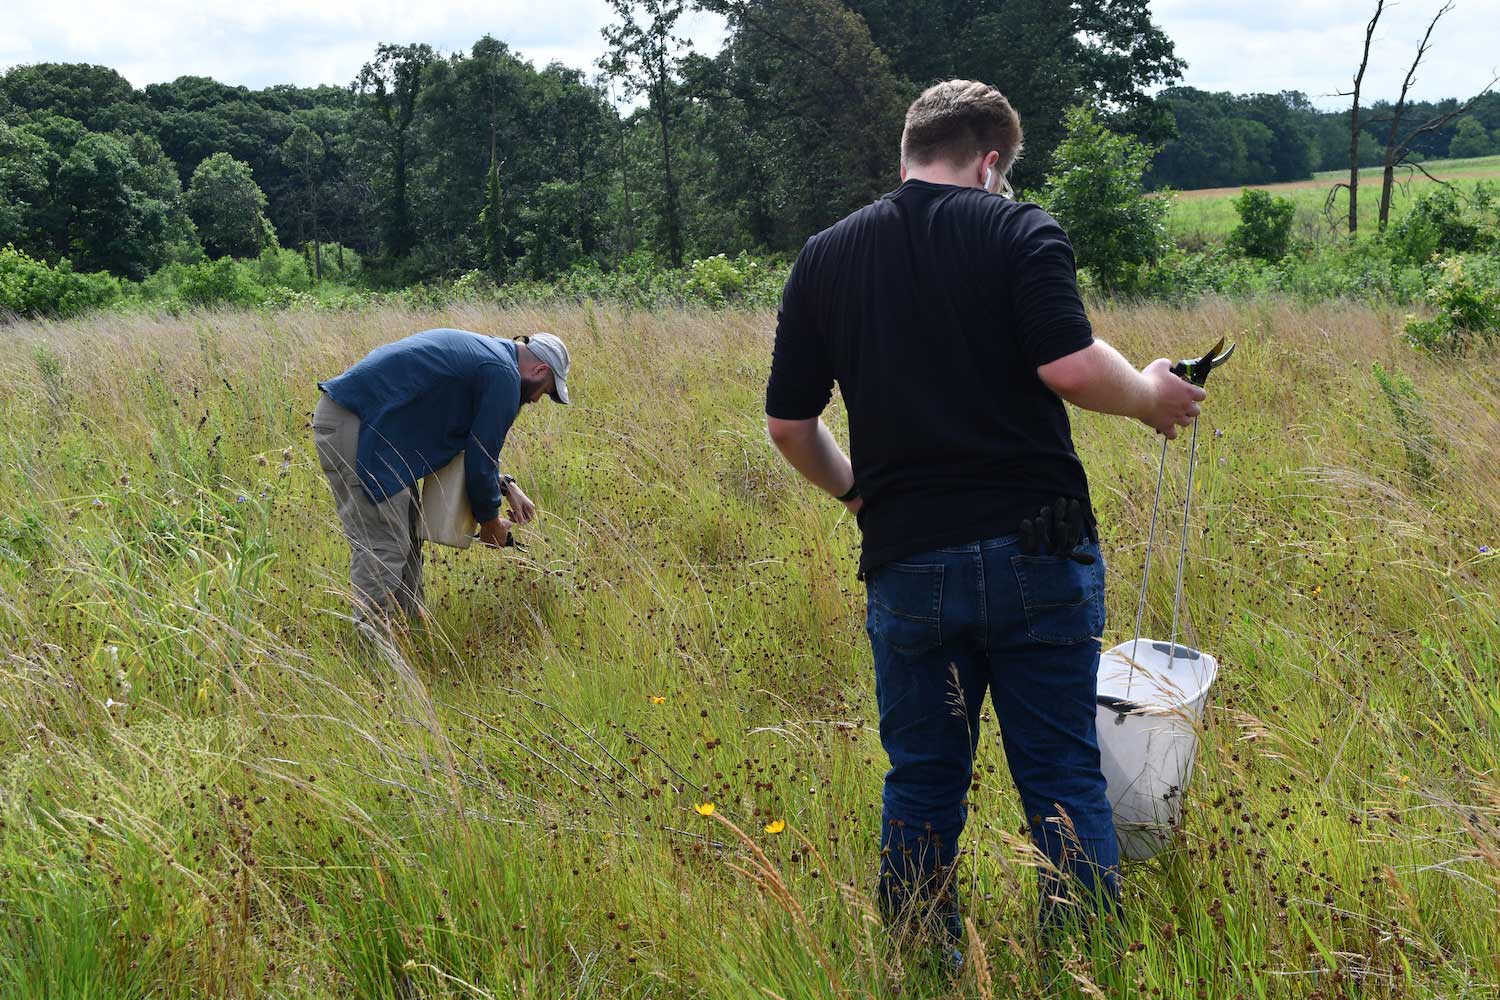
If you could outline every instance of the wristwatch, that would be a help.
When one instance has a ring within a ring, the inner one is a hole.
[[[501,493],[508,499],[509,497],[509,486],[516,484],[515,478],[509,475],[501,475],[499,482]]]
[[[847,492],[835,498],[840,502],[847,503],[860,496],[859,488],[856,481]]]

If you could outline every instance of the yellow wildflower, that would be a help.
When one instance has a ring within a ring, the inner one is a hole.
[[[695,811],[701,816],[707,817],[713,815],[715,808],[714,802],[705,802],[694,805]]]
[[[781,819],[776,819],[765,825],[764,829],[767,834],[779,834],[786,828],[786,822]]]

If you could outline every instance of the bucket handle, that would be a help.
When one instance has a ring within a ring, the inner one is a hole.
[[[1171,644],[1155,641],[1151,647],[1157,651],[1169,654],[1169,669],[1174,659],[1197,660],[1202,656],[1201,651],[1179,644]]]
[[[1097,695],[1096,700],[1098,705],[1116,713],[1115,725],[1123,724],[1127,716],[1141,711],[1143,706],[1138,703],[1125,699],[1107,695]]]

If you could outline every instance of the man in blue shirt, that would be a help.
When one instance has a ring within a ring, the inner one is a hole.
[[[569,356],[561,339],[544,332],[510,341],[454,329],[435,329],[378,348],[336,378],[320,383],[323,393],[312,420],[318,459],[331,487],[351,551],[350,570],[357,622],[385,625],[397,609],[419,617],[422,604],[419,480],[463,454],[467,496],[484,545],[506,546],[512,522],[500,516],[501,499],[508,499],[518,524],[534,518],[535,506],[511,477],[499,474],[499,455],[507,433],[521,406],[546,396],[567,405]]]

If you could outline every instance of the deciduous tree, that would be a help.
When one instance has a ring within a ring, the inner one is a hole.
[[[1169,246],[1163,220],[1170,206],[1168,199],[1145,195],[1142,178],[1155,150],[1105,128],[1091,108],[1081,105],[1065,112],[1066,135],[1053,154],[1052,167],[1036,200],[1064,227],[1073,243],[1079,266],[1088,268],[1107,291],[1130,291],[1142,266],[1156,259]]]
[[[383,202],[382,225],[385,251],[393,257],[405,257],[416,244],[408,187],[408,176],[412,161],[411,130],[425,71],[437,58],[431,46],[424,44],[399,45],[383,44],[378,47],[375,59],[365,65],[354,83],[356,91],[368,99],[360,105],[372,125],[373,155]]]
[[[1028,148],[1015,169],[1015,178],[1022,186],[1037,182],[1047,169],[1051,151],[1061,138],[1063,109],[1086,98],[1132,131],[1156,141],[1171,135],[1151,111],[1150,89],[1179,78],[1184,64],[1176,57],[1173,43],[1151,17],[1147,0],[883,0],[850,0],[848,6],[866,19],[874,43],[890,58],[897,73],[917,86],[952,77],[978,79],[1002,89],[1020,114]]]
[[[720,185],[715,202],[739,207],[758,242],[779,249],[796,249],[805,238],[898,185],[899,145],[904,113],[915,88],[900,80],[871,38],[865,22],[838,0],[717,0],[703,5],[727,17],[732,35],[712,65],[695,65],[692,87],[705,100],[704,137],[716,155]]]
[[[1476,118],[1464,118],[1458,123],[1454,137],[1450,143],[1448,155],[1454,158],[1484,157],[1500,150],[1500,140],[1490,134]]]
[[[299,244],[303,233],[309,232],[314,245],[314,277],[320,280],[322,276],[321,244],[318,226],[319,216],[319,201],[323,162],[326,153],[323,140],[306,125],[298,123],[281,146],[281,156],[294,172],[299,182],[301,198],[305,207],[302,217],[306,222],[306,229],[299,233]]]
[[[205,250],[211,258],[256,256],[274,234],[264,213],[267,202],[265,196],[254,180],[249,166],[225,153],[217,153],[203,161],[194,172],[186,197],[187,208],[198,228]]]
[[[608,26],[602,31],[611,51],[599,60],[600,67],[622,84],[627,96],[645,96],[659,134],[662,187],[662,228],[668,256],[674,266],[681,266],[683,258],[682,222],[677,180],[673,171],[675,126],[678,115],[678,63],[689,44],[672,33],[685,8],[685,0],[608,0],[620,22]]]

